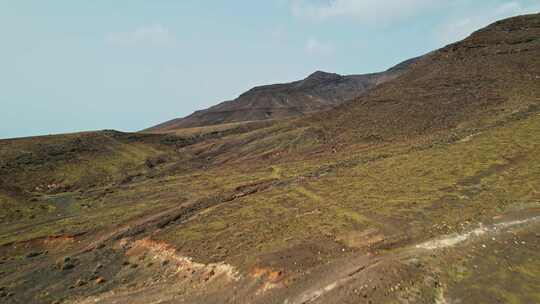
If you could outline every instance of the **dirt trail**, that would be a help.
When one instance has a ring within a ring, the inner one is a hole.
[[[303,294],[297,299],[292,301],[288,300],[288,299],[284,301],[284,304],[305,304],[314,302],[318,299],[325,294],[330,292],[337,288],[357,279],[362,276],[364,271],[368,270],[377,266],[381,260],[379,259],[365,259],[363,263],[355,268],[344,276],[340,278],[335,281],[325,285],[321,288],[310,291]]]
[[[537,215],[518,220],[510,220],[488,225],[479,224],[479,227],[463,233],[447,235],[415,245],[408,247],[396,254],[390,253],[362,260],[360,263],[353,267],[353,270],[342,273],[337,277],[325,279],[325,283],[304,292],[300,295],[291,299],[284,300],[284,304],[304,304],[317,302],[323,296],[355,280],[362,279],[364,272],[376,269],[380,265],[388,264],[397,260],[406,260],[420,257],[427,254],[432,251],[450,247],[454,247],[469,241],[472,242],[481,240],[486,237],[508,232],[509,229],[525,225],[540,223],[540,216]]]
[[[449,247],[453,247],[463,242],[470,240],[475,237],[480,237],[489,234],[493,234],[502,233],[504,229],[524,224],[536,222],[540,221],[540,216],[535,216],[526,219],[503,222],[487,226],[480,224],[480,226],[474,230],[459,234],[453,234],[449,235],[422,243],[415,246],[415,248],[422,249],[430,250],[434,250]]]

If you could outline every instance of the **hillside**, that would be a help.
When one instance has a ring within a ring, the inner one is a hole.
[[[540,261],[540,13],[501,20],[460,41],[424,56],[397,77],[329,110],[286,119],[177,130],[166,134],[127,133],[104,131],[0,141],[0,303],[290,303],[539,303]]]
[[[226,101],[205,110],[198,111],[184,118],[178,118],[150,128],[145,131],[152,132],[164,132],[182,128],[189,128],[237,122],[277,119],[300,116],[310,113],[329,109],[348,100],[361,96],[378,85],[398,77],[411,65],[418,59],[414,58],[401,63],[384,72],[371,74],[342,76],[337,74],[317,71],[302,80],[289,83],[269,85],[256,87],[244,93],[234,100]]]
[[[530,15],[499,22],[478,31],[463,41],[445,47],[424,57],[399,78],[374,89],[365,96],[357,99],[331,113],[315,116],[313,121],[315,125],[331,131],[333,136],[352,137],[370,136],[384,139],[397,135],[409,136],[442,130],[473,128],[495,123],[519,112],[537,109],[540,93],[540,38],[538,15]]]

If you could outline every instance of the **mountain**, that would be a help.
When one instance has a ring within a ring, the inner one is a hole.
[[[450,141],[455,134],[480,132],[489,126],[499,125],[522,115],[527,116],[536,111],[540,94],[540,61],[537,14],[497,22],[476,32],[462,41],[447,46],[419,58],[402,73],[400,77],[377,86],[362,96],[345,102],[327,111],[321,111],[293,121],[274,123],[272,127],[260,129],[240,137],[228,137],[226,142],[210,144],[196,153],[201,157],[212,157],[219,155],[222,160],[243,162],[249,159],[268,158],[282,158],[287,154],[314,153],[343,149],[347,150],[349,145],[362,145],[391,143],[400,140],[416,140],[420,137],[446,133]]]
[[[460,41],[424,56],[395,78],[373,88],[365,94],[325,110],[292,119],[223,125],[156,134],[103,131],[6,140],[0,142],[0,303],[130,303],[290,303],[539,303],[540,257],[540,13],[501,20]],[[312,82],[337,77],[320,73]]]
[[[421,58],[397,79],[379,86],[362,96],[342,105],[335,111],[317,114],[312,117],[312,125],[323,130],[334,138],[364,138],[371,137],[387,139],[400,135],[407,136],[456,128],[460,129],[480,127],[489,123],[496,123],[518,113],[536,108],[540,94],[540,73],[539,26],[538,15],[530,15],[498,22],[474,33],[463,41],[446,46]]]
[[[205,110],[198,111],[184,118],[174,119],[145,130],[152,132],[163,132],[183,128],[188,128],[238,122],[285,118],[304,115],[310,113],[330,109],[343,102],[361,96],[378,85],[398,77],[411,65],[419,59],[413,58],[397,65],[384,72],[371,74],[342,76],[337,74],[317,71],[302,80],[289,83],[260,86],[247,91],[234,100],[226,101]]]

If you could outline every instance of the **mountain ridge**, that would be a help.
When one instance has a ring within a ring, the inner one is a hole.
[[[421,58],[420,56],[402,62],[395,66],[390,68],[383,72],[353,75],[342,75],[321,71],[315,71],[304,79],[291,82],[257,86],[241,94],[237,98],[220,103],[203,110],[199,110],[185,117],[173,119],[149,128],[143,131],[150,132],[164,132],[182,128],[200,127],[228,123],[287,118],[330,109],[347,100],[359,97],[378,85],[399,77],[407,68]]]

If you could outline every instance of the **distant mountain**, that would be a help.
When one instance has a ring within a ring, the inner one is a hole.
[[[298,116],[313,112],[330,109],[348,100],[359,97],[378,85],[396,78],[409,68],[419,58],[414,58],[399,64],[385,72],[368,74],[343,76],[338,74],[319,71],[315,72],[302,80],[289,83],[268,85],[256,87],[244,93],[234,100],[226,101],[204,110],[197,111],[184,118],[177,118],[145,130],[161,132],[182,128],[196,127],[236,122],[275,119]]]

